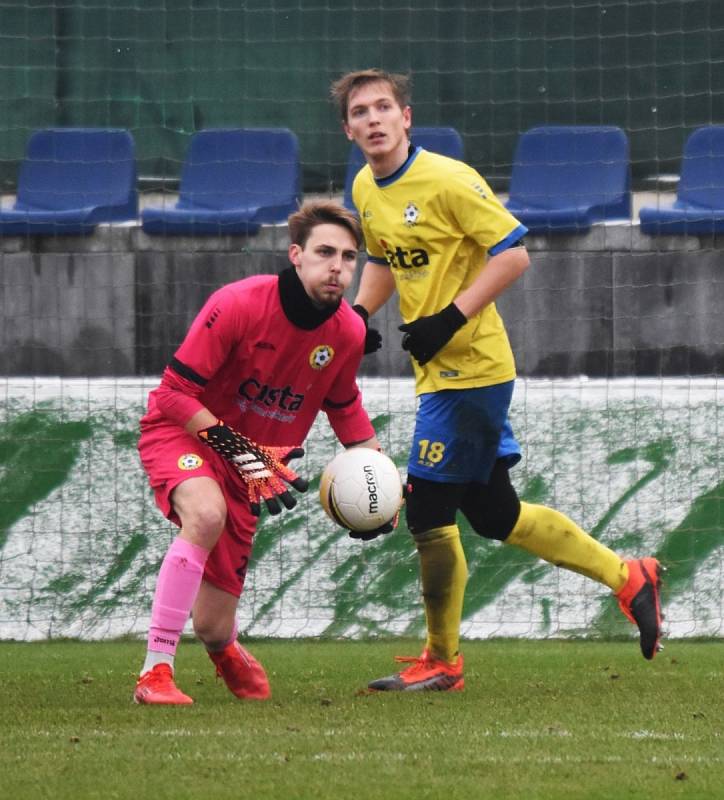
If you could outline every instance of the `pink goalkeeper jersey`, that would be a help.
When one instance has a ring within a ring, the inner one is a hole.
[[[311,331],[296,326],[286,317],[280,300],[278,276],[263,275],[248,278],[222,287],[209,297],[164,374],[160,386],[149,395],[148,412],[141,421],[142,429],[171,423],[182,427],[203,406],[244,435],[263,445],[301,445],[321,408],[325,411],[338,438],[344,445],[364,441],[375,434],[362,403],[355,376],[363,353],[365,324],[344,300],[334,314]]]

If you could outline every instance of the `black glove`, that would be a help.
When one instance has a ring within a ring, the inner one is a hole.
[[[409,323],[399,326],[399,330],[405,333],[402,340],[402,348],[407,351],[422,365],[428,362],[453,336],[468,320],[454,303],[450,303],[445,309],[432,315],[419,318]]]
[[[348,531],[349,538],[365,541],[370,541],[381,535],[385,535],[393,532],[397,526],[399,519],[399,510],[392,519],[378,528],[371,531]],[[404,502],[411,491],[411,485],[407,484],[403,484],[402,498]]]
[[[297,500],[290,494],[283,480],[300,492],[307,492],[308,482],[283,463],[283,459],[300,457],[305,451],[299,447],[273,447],[260,445],[240,434],[219,419],[216,424],[200,431],[198,437],[233,465],[241,478],[247,486],[251,511],[254,516],[259,516],[261,512],[261,499],[265,501],[269,513],[273,515],[281,513],[279,499],[288,510],[296,506]]]
[[[352,306],[353,310],[362,318],[365,324],[366,332],[364,347],[364,355],[373,353],[380,349],[382,345],[382,337],[380,333],[377,329],[368,327],[369,312],[361,305],[357,304]]]
[[[348,531],[349,537],[356,540],[370,541],[381,535],[392,533],[396,527],[399,519],[399,512],[395,514],[394,518],[376,529],[369,531],[356,531],[352,530]]]

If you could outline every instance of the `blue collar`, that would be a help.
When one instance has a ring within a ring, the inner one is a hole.
[[[376,185],[380,188],[384,188],[390,185],[403,176],[410,168],[422,150],[421,147],[410,144],[407,160],[394,172],[390,175],[383,178],[374,178]]]

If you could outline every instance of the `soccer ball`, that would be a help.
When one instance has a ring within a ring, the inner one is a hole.
[[[340,526],[358,532],[371,531],[391,521],[400,508],[403,496],[401,479],[397,468],[390,458],[376,450],[364,447],[353,447],[338,454],[324,469],[320,482],[320,502],[327,515]]]

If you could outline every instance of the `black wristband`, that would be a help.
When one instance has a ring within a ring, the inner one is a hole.
[[[363,320],[367,326],[369,318],[369,313],[365,307],[359,304],[352,305],[352,308]]]

